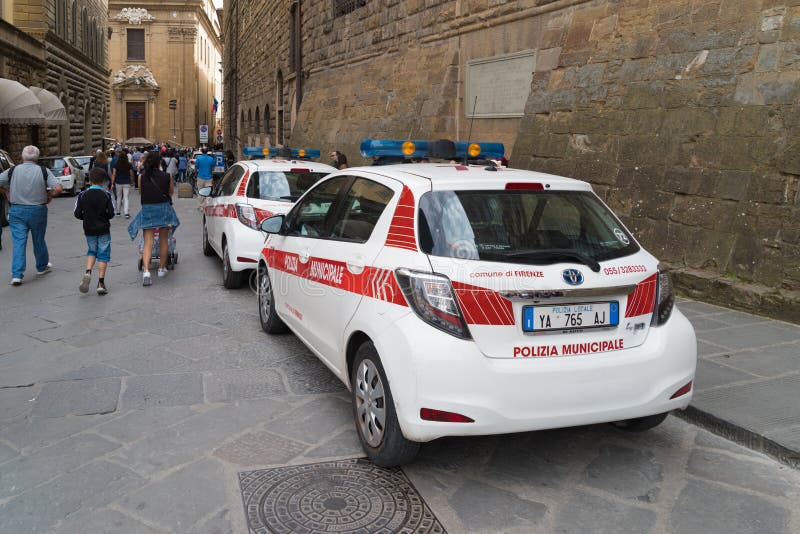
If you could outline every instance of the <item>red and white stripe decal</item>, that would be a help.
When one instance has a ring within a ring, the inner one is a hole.
[[[274,215],[274,213],[270,211],[260,208],[258,208],[254,207],[254,212],[255,210],[256,217],[259,222]]]
[[[242,179],[237,190],[236,195],[241,197],[245,197],[248,184],[250,176],[250,170],[248,169]]]
[[[414,225],[415,215],[415,200],[412,191],[406,186],[404,186],[394,213],[386,241],[385,245],[389,247],[400,248],[414,251],[418,251]]]
[[[263,252],[267,259],[270,267],[318,283],[375,299],[402,306],[407,306],[406,300],[396,280],[394,272],[388,269],[372,267],[365,267],[361,273],[355,274],[348,269],[346,263],[333,260],[312,257],[305,263],[301,263],[297,254],[265,248]]]
[[[635,317],[651,313],[654,308],[657,280],[657,273],[638,283],[633,293],[628,296],[625,317]]]
[[[492,290],[478,286],[453,281],[452,284],[465,319],[468,324],[479,325],[491,325],[498,326],[515,324],[512,302]]]
[[[204,207],[204,212],[207,217],[223,217],[238,218],[234,204],[219,204],[215,205],[208,205]]]

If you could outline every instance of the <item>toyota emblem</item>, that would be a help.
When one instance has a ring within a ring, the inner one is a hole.
[[[562,278],[564,282],[570,285],[576,286],[582,284],[584,280],[582,273],[576,269],[566,269],[562,271]]]

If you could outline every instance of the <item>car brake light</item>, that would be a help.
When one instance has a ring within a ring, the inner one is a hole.
[[[544,185],[541,183],[507,183],[504,190],[513,190],[511,191],[520,190],[535,190],[540,191],[544,190]]]
[[[250,205],[246,204],[236,204],[236,210],[237,216],[239,221],[246,226],[255,230],[259,229],[258,228],[258,221],[256,216],[254,207]]]
[[[420,416],[423,420],[440,422],[461,423],[471,423],[475,421],[472,418],[456,413],[426,408],[420,408]]]
[[[471,339],[470,333],[454,294],[451,282],[446,276],[401,268],[396,270],[396,276],[399,284],[410,306],[421,319],[429,324],[454,336],[464,339]]]
[[[674,307],[674,294],[669,274],[659,266],[658,276],[658,280],[655,298],[655,308],[651,322],[651,326],[658,326],[662,325],[668,321]]]
[[[674,399],[678,397],[682,396],[690,392],[692,388],[693,381],[690,381],[675,392],[670,398],[670,399]]]
[[[72,174],[72,170],[71,167],[67,166],[65,166],[62,171],[62,176],[67,176]]]
[[[310,169],[304,168],[292,168],[291,167],[290,172],[295,173],[306,173],[310,172]]]

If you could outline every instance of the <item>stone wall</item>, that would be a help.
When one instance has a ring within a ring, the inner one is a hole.
[[[585,179],[594,185],[652,253],[677,269],[676,278],[683,289],[691,294],[800,321],[800,124],[798,104],[800,93],[800,7],[790,6],[798,2],[765,2],[754,0],[689,2],[664,0],[656,3],[631,0],[594,2],[549,16],[545,26],[548,40],[538,52],[555,58],[552,68],[535,73],[532,89],[514,149],[515,165]]]

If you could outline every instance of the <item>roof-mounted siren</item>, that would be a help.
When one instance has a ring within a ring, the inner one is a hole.
[[[387,140],[365,139],[361,142],[360,151],[363,158],[377,158],[374,164],[401,163],[406,162],[410,159],[425,159],[430,158],[450,160],[477,159],[498,159],[504,156],[504,145],[500,143],[473,143],[445,140],[424,141],[420,140]]]

